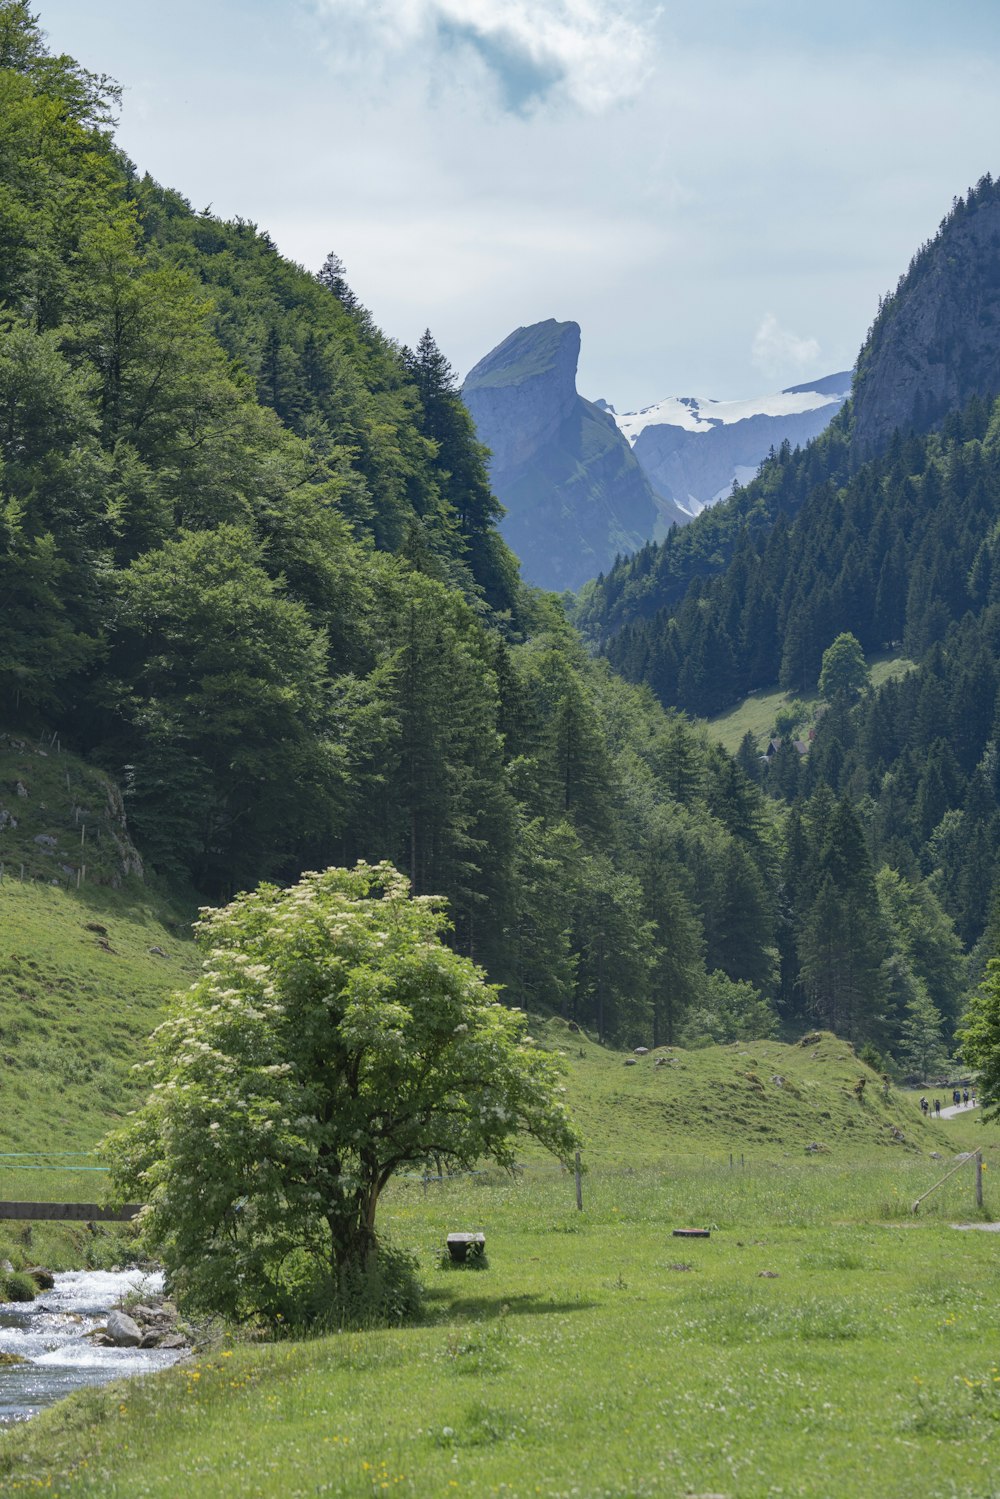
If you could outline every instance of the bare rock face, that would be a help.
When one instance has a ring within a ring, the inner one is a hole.
[[[471,370],[463,386],[463,395],[483,440],[491,449],[494,471],[502,473],[519,469],[532,460],[543,446],[552,441],[575,407],[578,399],[575,382],[580,349],[580,329],[576,323],[551,320],[516,330]]]
[[[922,432],[938,426],[948,412],[963,409],[974,396],[987,398],[1000,393],[1000,188],[986,178],[943,222],[938,236],[919,252],[895,294],[883,304],[858,363],[854,389],[852,456],[858,464],[884,450],[896,430]]]
[[[500,528],[520,559],[525,577],[531,582],[554,590],[575,589],[610,566],[617,554],[636,550],[653,534],[657,521],[657,507],[652,488],[610,413],[576,393],[576,374],[580,348],[580,326],[551,319],[513,332],[468,374],[462,392],[481,441],[491,450],[490,478],[494,491],[507,510]]]

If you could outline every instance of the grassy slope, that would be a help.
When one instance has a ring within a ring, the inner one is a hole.
[[[944,1148],[953,1137],[948,1123],[925,1123],[911,1098],[894,1090],[883,1099],[879,1077],[858,1061],[850,1045],[824,1032],[795,1045],[766,1041],[688,1051],[663,1047],[627,1067],[622,1056],[601,1048],[557,1019],[533,1024],[533,1034],[545,1048],[566,1054],[568,1099],[584,1134],[587,1160],[606,1166],[646,1164],[689,1154],[717,1161],[736,1151],[778,1159],[816,1143],[836,1158],[883,1146],[898,1154]],[[855,1098],[853,1090],[860,1077],[867,1079],[863,1105]],[[657,1057],[667,1059],[666,1065],[655,1066]]]
[[[518,385],[536,376],[550,371],[556,354],[564,338],[564,324],[549,319],[549,324],[540,331],[538,325],[518,329],[505,340],[507,352],[503,363],[485,373],[477,374],[472,381],[467,377],[465,389],[472,390]]]
[[[588,1136],[583,1214],[574,1209],[572,1176],[535,1158],[521,1179],[457,1178],[426,1189],[412,1179],[396,1183],[384,1204],[383,1229],[415,1254],[427,1291],[428,1314],[420,1326],[276,1344],[226,1347],[156,1378],[83,1393],[6,1437],[0,1451],[0,1494],[31,1490],[114,1499],[238,1496],[504,1495],[625,1499],[710,1493],[740,1499],[774,1495],[986,1498],[989,1494],[1000,1410],[1000,1289],[994,1236],[948,1227],[971,1213],[971,1170],[958,1173],[912,1218],[909,1204],[945,1172],[956,1148],[979,1145],[1000,1172],[1000,1131],[972,1116],[926,1125],[908,1094],[882,1098],[872,1073],[862,1104],[852,1090],[864,1070],[845,1044],[826,1034],[795,1048],[769,1042],[680,1054],[659,1070],[648,1056],[632,1067],[554,1019],[534,1029],[539,1044],[567,1053],[569,1095]],[[444,1235],[456,1227],[485,1229],[490,1263],[482,1272],[453,1269],[440,1260]],[[709,1240],[674,1240],[673,1227],[710,1225]],[[829,1150],[808,1158],[801,1147],[814,1137]]]
[[[777,714],[794,701],[801,701],[807,710],[801,728],[813,722],[821,700],[817,694],[805,695],[775,690],[753,692],[735,708],[708,721],[707,727],[711,737],[719,741],[731,753],[735,753],[748,730],[753,734],[762,752],[773,731]],[[869,659],[872,684],[877,687],[890,678],[900,676],[912,669],[913,663],[904,657],[884,655]]]
[[[13,817],[0,831],[0,1066],[0,1198],[89,1202],[102,1197],[103,1179],[85,1158],[62,1163],[78,1169],[43,1169],[45,1161],[10,1159],[10,1152],[87,1152],[131,1104],[136,1083],[130,1069],[143,1053],[145,1039],[161,1018],[168,993],[190,982],[197,963],[186,916],[139,879],[118,793],[106,778],[74,757],[0,733],[0,809]],[[0,1232],[0,1257],[80,1264],[102,1249],[83,1230],[36,1223]],[[79,891],[75,871],[85,864]]]
[[[189,982],[195,969],[194,947],[174,918],[169,929],[159,918],[161,903],[141,888],[117,891],[90,886],[83,895],[38,883],[3,880],[0,889],[0,1152],[88,1151],[131,1104],[136,1083],[130,1068],[143,1053],[145,1038],[161,1018],[168,992]],[[110,1264],[121,1258],[125,1230],[107,1229],[93,1236],[84,1225],[0,1224],[0,1259],[9,1258],[16,1266],[39,1261],[57,1266]],[[86,1157],[60,1163],[0,1157],[0,1199],[55,1201],[101,1201],[105,1179]],[[87,924],[105,927],[108,950]],[[165,958],[150,948],[162,947]]]
[[[6,1437],[0,1449],[0,1493],[125,1496],[227,1496],[504,1494],[626,1499],[711,1492],[746,1499],[773,1493],[844,1496],[878,1494],[987,1495],[1000,1410],[995,1353],[1000,1330],[996,1238],[946,1227],[971,1211],[971,1172],[959,1172],[912,1220],[908,1205],[946,1170],[956,1149],[982,1145],[992,1172],[1000,1171],[1000,1133],[972,1116],[926,1124],[909,1094],[882,1096],[878,1081],[837,1038],[823,1034],[795,1047],[768,1041],[687,1053],[663,1049],[630,1065],[555,1019],[532,1024],[538,1044],[566,1055],[568,1096],[586,1136],[585,1213],[574,1212],[572,1177],[528,1151],[520,1182],[479,1178],[395,1185],[385,1203],[383,1225],[398,1244],[412,1246],[428,1291],[428,1318],[417,1328],[222,1350],[159,1378],[79,1395]],[[0,1082],[9,1104],[0,1117],[1,1148],[87,1149],[127,1103],[127,1069],[172,988],[189,981],[195,958],[178,919],[143,885],[75,890],[7,879],[0,887]],[[115,1239],[35,1226],[34,1236],[0,1238],[15,1264],[45,1257],[50,1246],[100,1264],[120,1253]],[[93,1177],[5,1171],[0,1195],[91,1197]],[[456,1226],[485,1228],[491,1264],[480,1273],[441,1266],[443,1236]],[[672,1240],[673,1226],[712,1224],[710,1241]],[[862,1103],[852,1089],[860,1076],[869,1078]],[[109,953],[88,922],[106,926]]]

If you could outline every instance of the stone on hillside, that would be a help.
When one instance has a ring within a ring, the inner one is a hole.
[[[633,1057],[624,1059],[624,1066],[629,1067],[638,1065],[637,1060]]]
[[[644,1056],[648,1054],[649,1048],[642,1046],[634,1048],[634,1054],[637,1056]]]
[[[107,1318],[106,1334],[111,1340],[114,1346],[123,1347],[137,1347],[141,1345],[143,1336],[142,1331],[132,1317],[120,1311],[112,1311]]]

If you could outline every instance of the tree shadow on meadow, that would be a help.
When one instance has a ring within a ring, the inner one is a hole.
[[[493,1295],[469,1296],[453,1298],[448,1288],[438,1287],[425,1291],[424,1301],[429,1311],[438,1312],[443,1310],[452,1315],[475,1319],[487,1319],[506,1316],[577,1312],[594,1308],[598,1303],[590,1299],[578,1298],[563,1300],[527,1293],[515,1296]]]

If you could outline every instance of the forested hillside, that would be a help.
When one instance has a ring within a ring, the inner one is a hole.
[[[854,399],[825,434],[802,451],[776,453],[753,483],[659,547],[646,548],[585,591],[578,616],[619,672],[651,687],[662,704],[707,716],[728,708],[748,693],[778,684],[791,694],[815,694],[826,650],[845,632],[854,636],[866,653],[897,652],[917,668],[862,694],[828,692],[828,712],[815,714],[810,739],[801,738],[809,713],[793,704],[772,727],[773,743],[747,738],[738,756],[742,769],[765,790],[783,833],[783,873],[778,886],[781,1003],[790,1014],[804,1003],[825,1005],[826,1023],[847,1033],[880,1030],[857,1015],[883,1013],[896,1056],[913,1045],[917,1014],[930,1000],[947,1018],[958,998],[953,982],[924,971],[922,996],[900,981],[900,934],[892,912],[899,883],[931,901],[913,933],[953,927],[978,964],[995,947],[998,886],[1000,605],[997,553],[1000,506],[1000,355],[983,331],[990,291],[1000,273],[1000,193],[989,177],[956,206],[881,309],[860,357]],[[817,859],[816,827],[829,827],[834,804],[854,819],[853,850],[842,858]],[[906,404],[905,426],[889,434],[878,416],[897,398]],[[929,346],[921,341],[932,313],[940,339]],[[963,394],[961,410],[942,404],[941,391]]]
[[[556,603],[525,589],[499,535],[483,457],[445,359],[429,334],[412,353],[387,341],[352,295],[336,255],[315,275],[286,262],[253,224],[221,222],[139,174],[113,145],[114,85],[49,52],[25,4],[0,0],[0,711],[14,737],[55,735],[123,786],[130,832],[154,876],[213,901],[265,878],[290,880],[305,868],[388,856],[410,875],[415,890],[449,897],[458,945],[485,965],[511,1003],[558,1011],[619,1039],[732,1036],[773,1026],[776,857],[761,797],[732,760],[679,718],[590,660]],[[11,779],[0,788],[10,838],[21,794]]]

